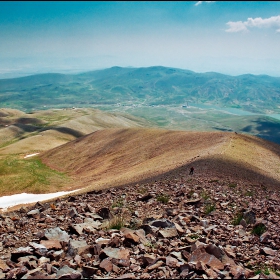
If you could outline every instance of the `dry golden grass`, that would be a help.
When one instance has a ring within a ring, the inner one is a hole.
[[[26,155],[38,154],[69,142],[94,131],[110,127],[128,127],[132,126],[136,127],[144,124],[142,120],[132,117],[128,117],[121,114],[113,114],[91,109],[68,109],[39,111],[28,114],[17,110],[9,109],[0,109],[0,124],[2,127],[0,130],[0,195],[6,195],[24,192],[31,193],[37,193],[56,192],[62,190],[72,190],[69,177],[60,174],[43,165],[35,158],[25,158]]]
[[[226,132],[210,132],[178,131],[150,128],[140,128],[149,125],[139,119],[119,114],[114,114],[91,109],[77,109],[37,111],[32,114],[26,114],[17,110],[1,109],[0,114],[2,125],[9,122],[9,127],[3,127],[0,131],[0,144],[7,144],[0,149],[0,171],[1,195],[25,192],[39,192],[43,193],[84,188],[84,191],[111,187],[138,182],[157,177],[169,172],[185,171],[187,176],[191,164],[195,167],[195,176],[204,176],[210,180],[214,178],[235,182],[242,181],[252,184],[278,186],[280,181],[280,146],[256,137]],[[28,154],[36,153],[49,168],[39,165],[38,172],[32,177],[30,172],[33,160],[23,158]],[[47,127],[40,131],[25,131],[30,121]],[[14,162],[21,168],[12,170],[4,161],[12,155]],[[67,173],[71,179],[53,173],[51,169]],[[45,176],[41,185],[36,180]]]
[[[39,152],[46,151],[71,141],[79,137],[101,129],[113,127],[140,127],[148,124],[142,120],[134,117],[119,114],[109,113],[98,110],[90,109],[57,109],[33,112],[31,115],[14,109],[0,109],[0,122],[4,127],[0,131],[0,155],[19,154],[23,155]],[[42,127],[38,131],[38,125]],[[33,131],[37,125],[37,131]]]
[[[279,165],[279,146],[254,137],[232,133],[218,132],[202,132],[172,131],[160,129],[147,129],[131,128],[129,129],[107,129],[98,131],[44,153],[41,157],[44,163],[57,170],[67,173],[75,178],[74,188],[87,188],[87,190],[101,188],[106,188],[143,180],[157,176],[181,167],[185,168],[187,173],[190,165],[195,165],[195,174],[204,175],[210,178],[219,177],[235,180],[244,180],[256,184],[272,184],[280,182]],[[262,153],[268,154],[267,159]]]

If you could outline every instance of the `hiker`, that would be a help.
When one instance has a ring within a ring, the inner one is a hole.
[[[194,169],[194,167],[192,167],[191,166],[189,175],[193,175]]]

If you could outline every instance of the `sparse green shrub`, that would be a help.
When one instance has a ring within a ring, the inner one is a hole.
[[[236,226],[237,225],[239,225],[243,217],[243,213],[242,212],[238,212],[238,214],[237,212],[232,222],[232,224]]]
[[[204,189],[201,194],[201,197],[205,200],[209,199],[210,197],[206,191]]]
[[[124,202],[123,198],[120,198],[116,200],[112,203],[112,208],[117,207],[119,207],[120,208],[124,206]]]
[[[148,189],[145,187],[141,187],[138,189],[138,193],[143,194],[147,193]]]
[[[257,269],[254,273],[256,275],[260,274],[262,272],[261,269]]]
[[[263,234],[266,230],[266,226],[264,224],[260,223],[260,224],[255,225],[252,230],[252,234],[258,235],[259,236]]]
[[[123,226],[124,228],[125,222],[126,222],[124,217],[121,215],[117,215],[119,216],[114,216],[108,223],[106,227],[106,229],[115,229],[120,230]]]
[[[270,273],[269,268],[268,270],[267,266],[263,272],[265,275],[269,275]]]
[[[188,236],[190,237],[190,238],[194,240],[195,240],[201,237],[199,236],[201,235],[199,235],[195,233]]]
[[[228,186],[231,188],[236,188],[237,186],[237,184],[235,183],[230,183]]]
[[[215,209],[215,204],[211,203],[207,203],[204,207],[204,211],[206,215],[207,213],[207,215],[214,211]]]
[[[270,275],[271,273],[271,272],[278,276],[279,278],[280,274],[279,270],[276,270],[276,269],[272,267],[268,267],[267,265],[263,264],[261,266],[257,268],[254,272],[255,275],[261,274],[261,273],[265,275]]]
[[[191,189],[187,194],[187,197],[190,198],[191,198],[194,193],[194,190]]]
[[[253,191],[250,191],[250,190],[246,192],[245,195],[245,196],[249,196],[252,197],[253,195]]]
[[[210,183],[218,183],[220,181],[216,179],[217,180],[213,180],[207,181]]]
[[[265,275],[269,275],[270,273],[270,271],[268,267],[264,266],[265,267],[262,267],[258,269],[253,273],[256,275],[261,274],[261,273]]]
[[[157,196],[157,201],[159,201],[165,204],[168,203],[169,199],[169,196],[167,195],[162,194],[162,195]]]
[[[148,242],[143,245],[150,248],[154,248],[157,247],[157,244],[154,244],[150,242]]]

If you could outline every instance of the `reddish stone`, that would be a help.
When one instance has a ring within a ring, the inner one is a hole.
[[[111,259],[106,258],[108,259],[104,259],[100,264],[99,267],[103,269],[107,272],[111,272],[113,268],[113,265],[111,261],[109,260]]]
[[[178,263],[178,260],[177,259],[170,256],[169,256],[167,257],[166,258],[166,265],[172,268],[176,268]]]
[[[134,243],[139,243],[140,238],[135,234],[131,232],[128,232],[124,234],[125,239],[126,239],[133,242]]]
[[[1,259],[0,260],[0,268],[2,271],[6,271],[10,269],[10,267],[5,263],[7,262]]]
[[[105,256],[117,259],[128,259],[130,254],[129,250],[125,249],[121,249],[109,247],[105,247],[100,253],[100,255],[101,259],[104,254]]]
[[[60,249],[62,248],[61,244],[59,240],[42,240],[41,239],[40,244],[44,245],[47,249]]]
[[[197,263],[199,261],[203,262],[212,268],[214,268],[220,270],[224,269],[224,264],[218,259],[213,255],[208,254],[203,247],[201,247],[197,249],[191,254],[190,261],[191,262]]]
[[[160,260],[161,261],[159,261],[152,265],[147,267],[147,270],[150,271],[155,269],[163,265],[164,263],[164,262]]]

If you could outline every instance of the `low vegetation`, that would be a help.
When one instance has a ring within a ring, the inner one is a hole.
[[[117,199],[113,202],[111,207],[114,208],[115,207],[119,207],[120,208],[124,206],[124,199],[123,198],[119,198]]]
[[[236,188],[237,186],[237,184],[235,183],[229,183],[228,187],[229,186],[231,188]]]
[[[138,191],[137,189],[138,193],[142,194],[146,194],[148,190],[147,187],[139,187]]]
[[[250,190],[248,190],[247,192],[246,190],[245,196],[247,196],[252,197],[254,194],[254,192]]]
[[[165,194],[160,194],[162,195],[157,196],[157,201],[162,202],[162,203],[167,204],[169,200],[169,196]]]
[[[204,190],[203,190],[200,195],[201,195],[201,196],[204,200],[208,200],[210,197],[208,193]]]
[[[108,230],[111,229],[115,229],[119,230],[123,227],[125,226],[126,222],[126,220],[124,216],[122,215],[117,215],[113,216],[113,218],[109,220],[107,225],[104,227]]]
[[[212,202],[210,203],[206,203],[204,207],[204,213],[207,215],[214,211],[216,208],[214,203]]]
[[[1,195],[7,195],[11,194],[24,192],[37,194],[41,193],[54,192],[64,190],[66,184],[70,182],[70,178],[66,174],[53,170],[42,163],[40,159],[36,157],[33,157],[29,159],[22,159],[18,156],[14,155],[12,156],[2,156],[0,159],[0,191]]]
[[[234,226],[239,225],[243,217],[243,213],[241,212],[237,212],[234,217],[232,223]]]
[[[252,230],[252,234],[254,234],[260,236],[267,230],[265,225],[261,223],[256,225],[255,225]]]

